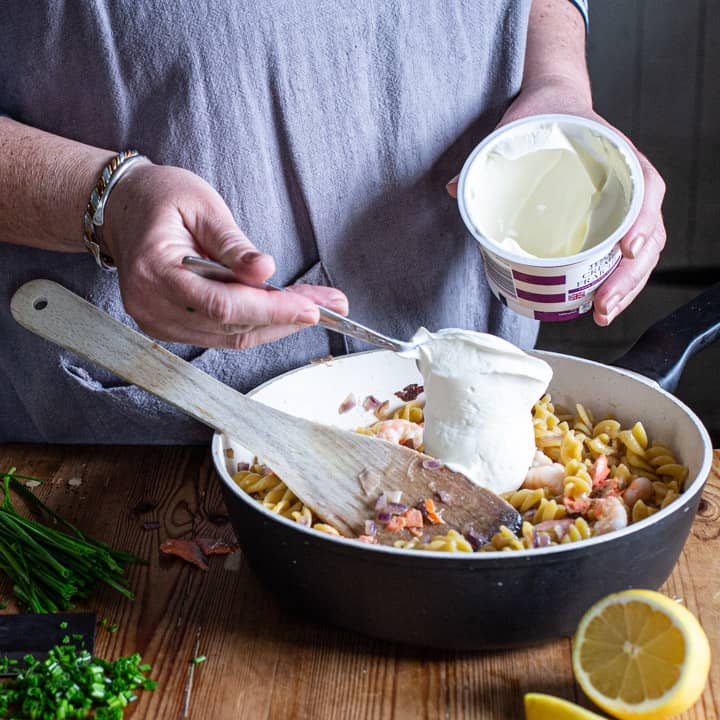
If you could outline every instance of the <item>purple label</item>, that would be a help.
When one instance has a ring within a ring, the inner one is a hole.
[[[554,303],[565,302],[565,293],[555,294],[545,294],[525,291],[518,288],[516,291],[519,298],[541,303]]]
[[[533,275],[514,270],[512,272],[514,279],[532,284],[541,285],[564,285],[566,279],[566,275],[558,276],[547,276]]]

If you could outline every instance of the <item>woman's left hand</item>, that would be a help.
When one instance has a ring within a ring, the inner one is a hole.
[[[636,153],[642,169],[645,183],[645,191],[643,201],[638,217],[622,239],[620,245],[623,256],[617,269],[598,289],[594,298],[594,319],[598,325],[607,326],[629,305],[644,287],[657,263],[666,241],[666,233],[661,210],[666,185],[658,172],[643,154],[638,151],[629,139],[595,112],[584,93],[575,89],[565,78],[552,78],[532,88],[523,89],[508,109],[498,126],[532,115],[551,113],[573,114],[603,123],[622,136]],[[447,189],[451,196],[457,197],[457,177],[448,183]]]

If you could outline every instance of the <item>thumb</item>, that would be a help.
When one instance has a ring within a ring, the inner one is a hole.
[[[271,255],[259,251],[241,230],[237,227],[221,232],[216,238],[215,247],[212,252],[211,257],[228,266],[234,271],[238,279],[254,283],[258,283],[268,280],[275,272],[275,262]]]
[[[196,240],[209,257],[226,265],[232,269],[239,280],[252,283],[260,283],[271,277],[275,271],[275,262],[271,256],[258,250],[246,235],[235,223],[228,210],[226,217],[211,220],[207,219],[200,227]]]

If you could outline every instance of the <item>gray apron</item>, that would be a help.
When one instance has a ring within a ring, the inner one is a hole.
[[[527,348],[536,340],[537,324],[509,312],[492,298],[484,277],[481,256],[444,189],[474,145],[495,126],[520,85],[530,0],[293,0],[237,1],[57,0],[9,1],[0,5],[0,110],[23,123],[92,145],[114,149],[137,148],[157,163],[181,166],[201,175],[223,195],[238,223],[257,246],[275,256],[278,269],[274,282],[334,285],[348,294],[352,318],[395,336],[408,339],[417,328],[463,327],[495,333]],[[98,269],[89,255],[56,253],[11,245],[0,241],[0,441],[131,443],[203,443],[211,431],[136,388],[20,328],[9,315],[9,299],[17,287],[34,277],[54,279],[132,326],[120,300],[116,276]],[[169,349],[242,392],[316,357],[367,349],[315,327],[251,350],[235,351],[166,344]]]

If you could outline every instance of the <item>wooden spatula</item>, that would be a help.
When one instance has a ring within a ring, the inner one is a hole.
[[[473,484],[464,476],[431,462],[429,458],[403,446],[294,417],[252,400],[172,354],[153,341],[127,327],[58,284],[47,280],[34,280],[22,286],[11,299],[11,310],[16,321],[31,331],[78,354],[173,405],[203,423],[238,440],[265,462],[314,513],[349,537],[363,534],[366,520],[373,519],[376,500],[383,491],[401,490],[404,504],[413,505],[427,498],[433,498],[446,524],[425,527],[432,534],[453,528],[482,542],[496,532],[501,524],[514,529],[520,524],[517,511],[496,495]],[[380,542],[392,542],[406,533],[379,533]]]

